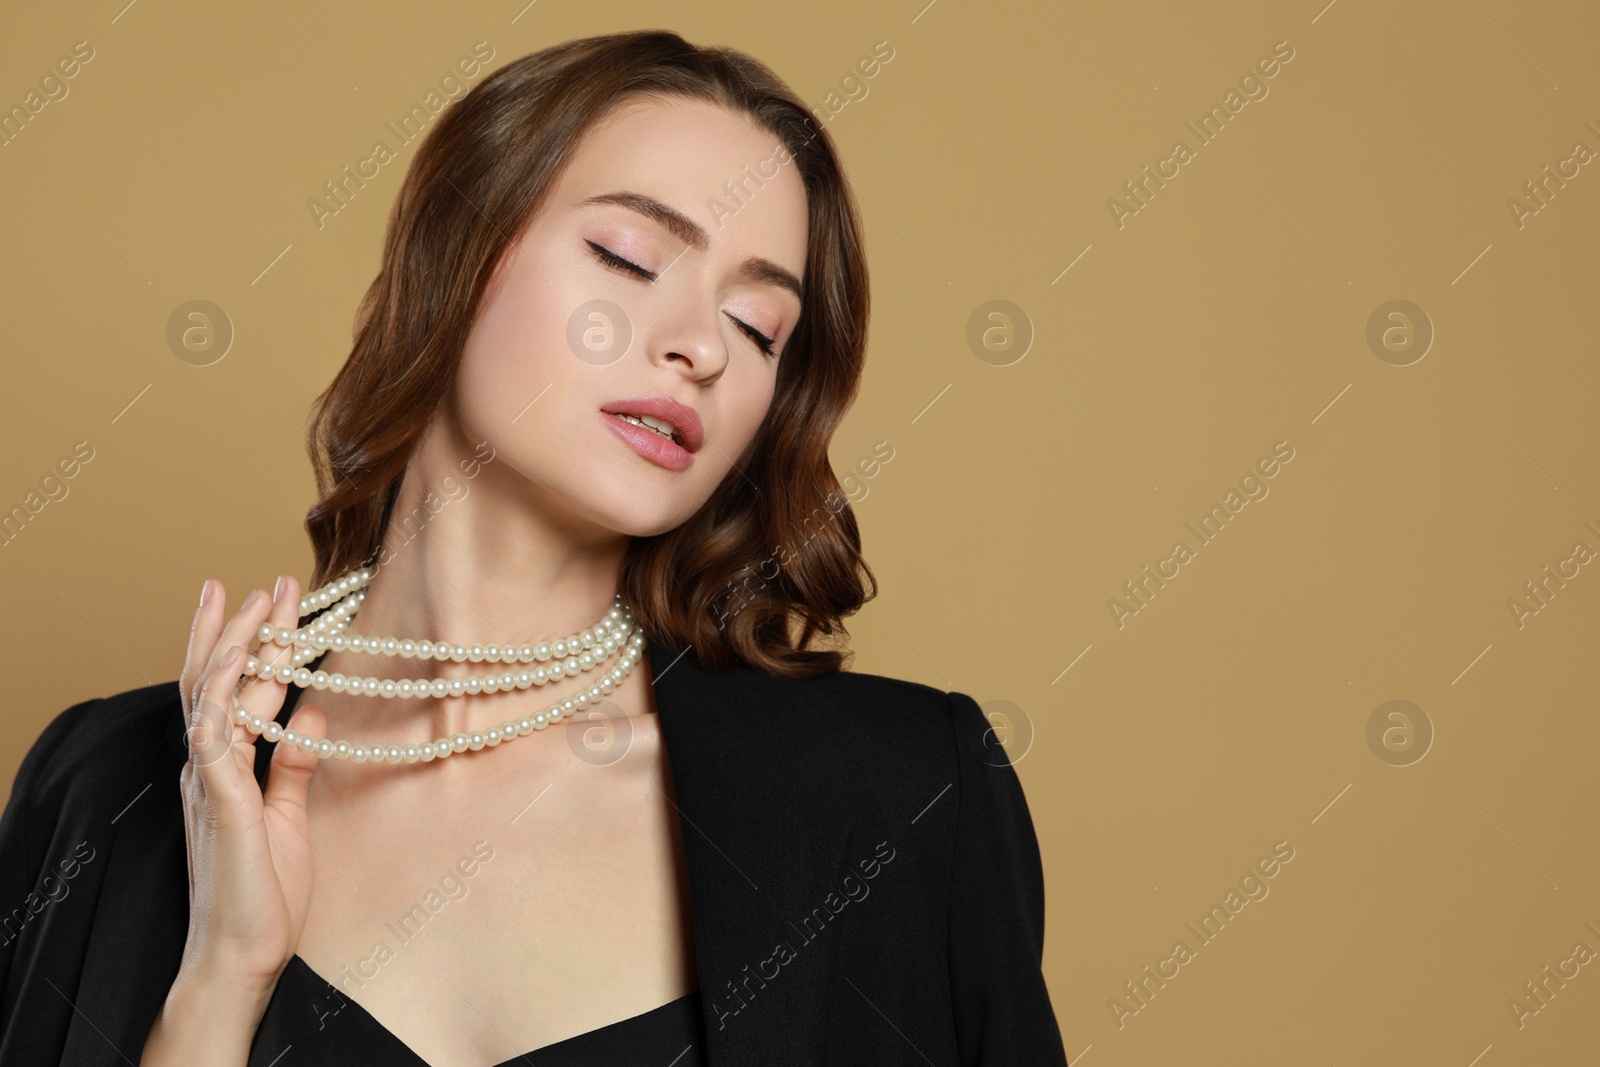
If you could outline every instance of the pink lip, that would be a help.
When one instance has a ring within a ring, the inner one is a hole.
[[[669,470],[680,471],[687,469],[694,461],[693,454],[673,441],[651,430],[626,421],[611,413],[602,411],[602,418],[613,431],[644,457]]]
[[[663,395],[658,394],[649,396],[611,402],[600,407],[602,412],[614,414],[648,415],[670,422],[677,430],[683,441],[680,451],[695,452],[703,445],[704,435],[700,421],[694,410]]]

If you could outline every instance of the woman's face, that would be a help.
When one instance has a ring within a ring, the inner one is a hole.
[[[734,112],[700,101],[639,99],[623,104],[588,132],[536,217],[502,260],[466,342],[455,388],[455,413],[466,442],[493,444],[496,464],[532,483],[525,504],[563,519],[635,536],[652,536],[680,525],[700,508],[749,446],[770,406],[779,360],[800,314],[801,300],[785,281],[803,279],[807,250],[807,197],[795,164],[775,137]],[[672,439],[607,411],[670,421]]]

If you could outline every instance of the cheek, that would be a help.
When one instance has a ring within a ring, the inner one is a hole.
[[[573,359],[565,344],[566,321],[559,313],[560,300],[521,287],[501,293],[480,315],[471,330],[463,352],[460,379],[463,405],[500,426],[506,426],[548,385],[552,393],[561,393],[563,380],[574,372]]]
[[[739,393],[737,401],[731,405],[726,417],[730,432],[730,444],[735,446],[727,450],[730,456],[741,456],[758,434],[769,414],[775,387],[775,371],[771,367],[751,372],[751,379]]]

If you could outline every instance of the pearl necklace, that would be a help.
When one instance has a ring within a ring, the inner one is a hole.
[[[636,667],[647,642],[620,594],[596,625],[555,642],[517,645],[468,645],[349,634],[349,623],[362,604],[375,570],[362,566],[300,599],[299,616],[321,613],[308,624],[291,629],[262,623],[243,669],[247,681],[256,678],[309,688],[367,696],[437,698],[530,688],[595,669],[617,654],[617,663],[592,684],[536,713],[482,731],[462,732],[419,745],[353,745],[343,740],[313,738],[251,713],[233,697],[232,721],[271,742],[284,742],[321,758],[347,759],[357,763],[426,762],[470,750],[477,751],[539,730],[593,704],[616,688]],[[464,678],[381,679],[311,669],[304,665],[330,650],[442,661],[504,663],[515,669]],[[293,649],[287,663],[277,663],[253,653],[270,645]]]

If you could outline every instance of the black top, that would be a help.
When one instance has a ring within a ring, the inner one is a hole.
[[[1020,782],[977,703],[965,694],[869,674],[845,671],[791,680],[740,667],[714,674],[693,653],[650,641],[648,651],[660,729],[680,819],[706,1062],[711,1067],[869,1063],[877,1067],[1064,1067],[1067,1061],[1041,968],[1045,929],[1044,881],[1034,827]],[[0,1067],[125,1067],[136,1062],[180,966],[188,925],[188,865],[179,777],[187,757],[179,686],[167,682],[68,707],[49,723],[22,762],[0,824]],[[257,739],[257,779],[264,782],[274,744]]]
[[[299,955],[294,955],[286,966],[258,1028],[247,1067],[291,1067],[314,1064],[336,1064],[340,1067],[426,1067],[425,1061],[360,1006],[311,969]],[[496,1067],[517,1067],[533,1062],[539,1067],[635,1067],[639,1064],[706,1067],[699,991],[695,991],[638,1015],[511,1057]]]

